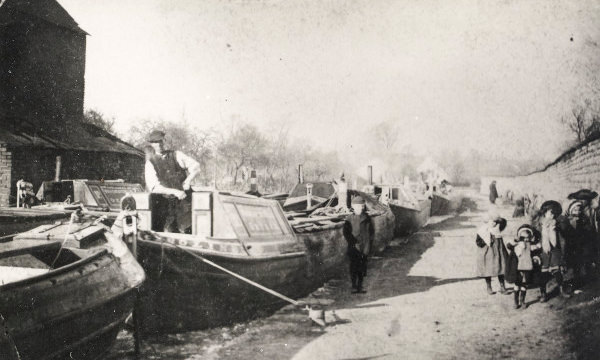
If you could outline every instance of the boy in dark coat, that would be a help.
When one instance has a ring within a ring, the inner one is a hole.
[[[353,290],[353,293],[366,293],[362,286],[364,276],[366,276],[367,266],[367,257],[370,251],[372,239],[374,233],[370,216],[367,214],[365,201],[361,196],[357,196],[352,199],[352,206],[354,213],[348,216],[344,225],[344,235],[348,245],[347,253],[350,261],[350,272]]]

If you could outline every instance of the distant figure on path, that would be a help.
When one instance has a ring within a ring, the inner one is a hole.
[[[516,200],[516,204],[512,215],[513,218],[524,217],[525,215],[525,199],[524,197],[520,197],[520,198]]]
[[[493,180],[490,185],[489,188],[489,199],[492,204],[495,204],[496,199],[498,198],[498,194],[496,186],[496,180]]]
[[[367,213],[365,200],[360,196],[357,196],[352,199],[352,206],[354,213],[348,216],[343,229],[344,236],[347,242],[347,252],[350,263],[350,271],[353,293],[365,293],[363,286],[363,279],[367,271],[367,257],[370,251],[373,238],[374,232],[370,217]]]
[[[478,230],[476,238],[476,244],[478,249],[477,260],[477,276],[485,278],[487,286],[487,291],[490,296],[494,294],[491,284],[491,277],[498,277],[500,285],[500,294],[507,294],[504,281],[504,276],[506,269],[507,252],[502,237],[502,231],[506,228],[507,220],[497,215],[490,215],[489,221]]]
[[[507,242],[507,248],[510,252],[507,265],[505,278],[507,282],[514,283],[514,309],[527,307],[525,300],[528,286],[532,283],[533,274],[535,268],[539,268],[541,261],[537,254],[541,247],[538,241],[537,232],[530,224],[524,224],[519,227],[516,238]]]
[[[191,189],[191,183],[200,171],[200,166],[197,161],[179,151],[165,150],[164,145],[165,132],[155,130],[150,133],[147,141],[154,150],[154,154],[148,149],[145,150],[146,157],[145,170],[145,180],[147,189],[151,192],[164,195],[168,203],[165,216],[164,231],[171,232],[190,232],[191,224],[191,198],[185,193]]]

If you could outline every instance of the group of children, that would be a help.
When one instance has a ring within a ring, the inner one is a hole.
[[[500,293],[509,294],[504,285],[504,280],[514,284],[514,308],[526,308],[525,297],[528,288],[540,286],[540,302],[547,301],[547,285],[550,279],[554,278],[563,297],[571,297],[571,288],[581,286],[585,281],[596,275],[596,265],[598,261],[598,245],[599,237],[597,211],[599,202],[597,193],[585,189],[569,195],[570,202],[564,214],[561,204],[553,200],[544,202],[529,221],[518,228],[515,238],[504,242],[502,232],[506,226],[506,220],[498,216],[492,216],[486,225],[479,229],[476,240],[479,252],[478,261],[478,275],[485,278],[489,294],[493,294],[491,287],[491,277],[497,276],[501,285]],[[562,277],[570,268],[573,272],[573,281],[567,284]]]

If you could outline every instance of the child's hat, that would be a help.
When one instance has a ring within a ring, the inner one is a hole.
[[[560,203],[554,200],[549,200],[544,202],[541,206],[540,211],[543,215],[544,214],[549,210],[551,210],[554,215],[555,213],[555,216],[559,216],[562,212],[562,207]]]
[[[520,238],[526,234],[526,233],[529,234],[532,239],[534,239],[536,236],[536,231],[531,225],[527,224],[524,224],[520,226],[517,231],[517,238]]]
[[[574,200],[568,205],[567,215],[571,215],[574,208],[575,209],[577,207],[581,207],[584,205],[578,200]]]

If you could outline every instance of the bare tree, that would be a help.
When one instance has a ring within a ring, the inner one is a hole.
[[[91,124],[96,126],[112,135],[116,135],[114,128],[115,119],[107,117],[103,113],[96,109],[87,109],[84,113],[83,122]]]
[[[266,161],[267,156],[265,151],[269,142],[260,132],[256,127],[250,124],[244,124],[236,129],[219,143],[218,150],[220,157],[226,160],[231,166],[231,172],[233,172],[233,186],[237,185],[237,181],[239,173],[242,167],[249,166],[256,168],[264,164]]]
[[[578,143],[582,143],[585,139],[585,133],[588,126],[585,116],[585,107],[575,105],[571,110],[571,114],[561,117],[561,122],[568,127],[568,128],[576,137]]]
[[[373,137],[377,142],[379,146],[380,144],[387,151],[392,150],[395,146],[397,142],[400,132],[400,128],[396,119],[390,119],[374,125],[371,129],[371,133]]]
[[[582,143],[591,136],[600,132],[600,109],[595,105],[593,101],[588,98],[586,98],[582,104],[575,104],[572,108],[570,114],[562,117],[561,121],[575,136],[577,143],[578,144]]]

